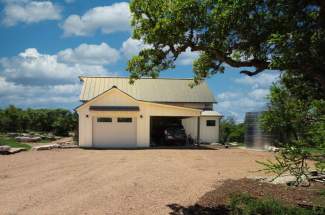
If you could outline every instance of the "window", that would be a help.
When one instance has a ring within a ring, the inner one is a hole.
[[[216,121],[214,120],[207,120],[206,122],[206,126],[216,126]]]
[[[103,117],[99,117],[98,119],[97,117],[97,122],[102,123],[108,122],[112,122],[112,118]]]
[[[132,122],[132,118],[118,118],[117,122],[118,121],[120,123],[131,123]]]

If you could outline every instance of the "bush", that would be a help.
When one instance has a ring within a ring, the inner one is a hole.
[[[236,215],[250,215],[254,214],[267,215],[278,215],[282,214],[289,215],[320,215],[325,213],[325,210],[321,209],[308,209],[297,207],[287,206],[280,202],[273,199],[257,199],[252,197],[247,194],[236,194],[231,197],[230,208],[231,214]]]

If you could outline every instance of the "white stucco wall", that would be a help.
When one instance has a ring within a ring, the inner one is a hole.
[[[200,119],[200,142],[204,142],[209,143],[219,142],[219,131],[220,117],[218,116],[201,116]],[[192,118],[188,118],[182,119],[182,123],[186,132],[186,134],[191,135],[191,136],[195,141],[197,137],[197,126],[198,126],[197,122],[198,118],[196,117],[190,117]],[[215,120],[216,122],[216,126],[206,126],[206,121],[208,120]]]
[[[150,143],[150,116],[187,116],[191,117],[200,115],[200,110],[193,109],[153,103],[138,101],[129,96],[118,89],[113,88],[100,96],[76,109],[79,115],[79,145],[82,147],[92,147],[92,119],[97,116],[105,117],[135,117],[137,124],[137,147],[149,147]],[[140,111],[135,112],[117,111],[90,111],[88,106],[95,106],[93,105],[102,106],[139,106]],[[122,130],[120,135],[124,135],[123,134]]]

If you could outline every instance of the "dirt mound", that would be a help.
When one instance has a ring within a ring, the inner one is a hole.
[[[259,181],[251,179],[244,178],[239,180],[227,180],[220,186],[215,190],[209,192],[202,196],[197,203],[199,205],[208,208],[213,208],[220,207],[220,205],[228,205],[230,196],[237,193],[246,193],[256,198],[260,198],[264,197],[268,198],[272,198],[291,205],[296,205],[308,207],[314,205],[318,206],[325,207],[325,201],[324,196],[321,196],[320,191],[325,189],[324,185],[317,184],[313,184],[309,187],[289,187],[286,185],[277,185]]]

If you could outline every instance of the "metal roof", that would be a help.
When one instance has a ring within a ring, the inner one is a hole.
[[[152,102],[171,102],[206,103],[214,103],[216,102],[212,93],[209,89],[206,83],[204,82],[199,85],[192,88],[189,86],[193,79],[174,79],[160,78],[156,79],[148,78],[144,78],[136,80],[134,84],[129,84],[129,78],[125,77],[80,77],[80,80],[84,82],[82,90],[80,96],[80,101],[88,101],[110,89],[115,86],[116,87],[134,98],[138,100]]]
[[[203,111],[202,113],[201,111],[201,116],[216,116],[221,117],[223,116],[219,113],[215,111]]]

